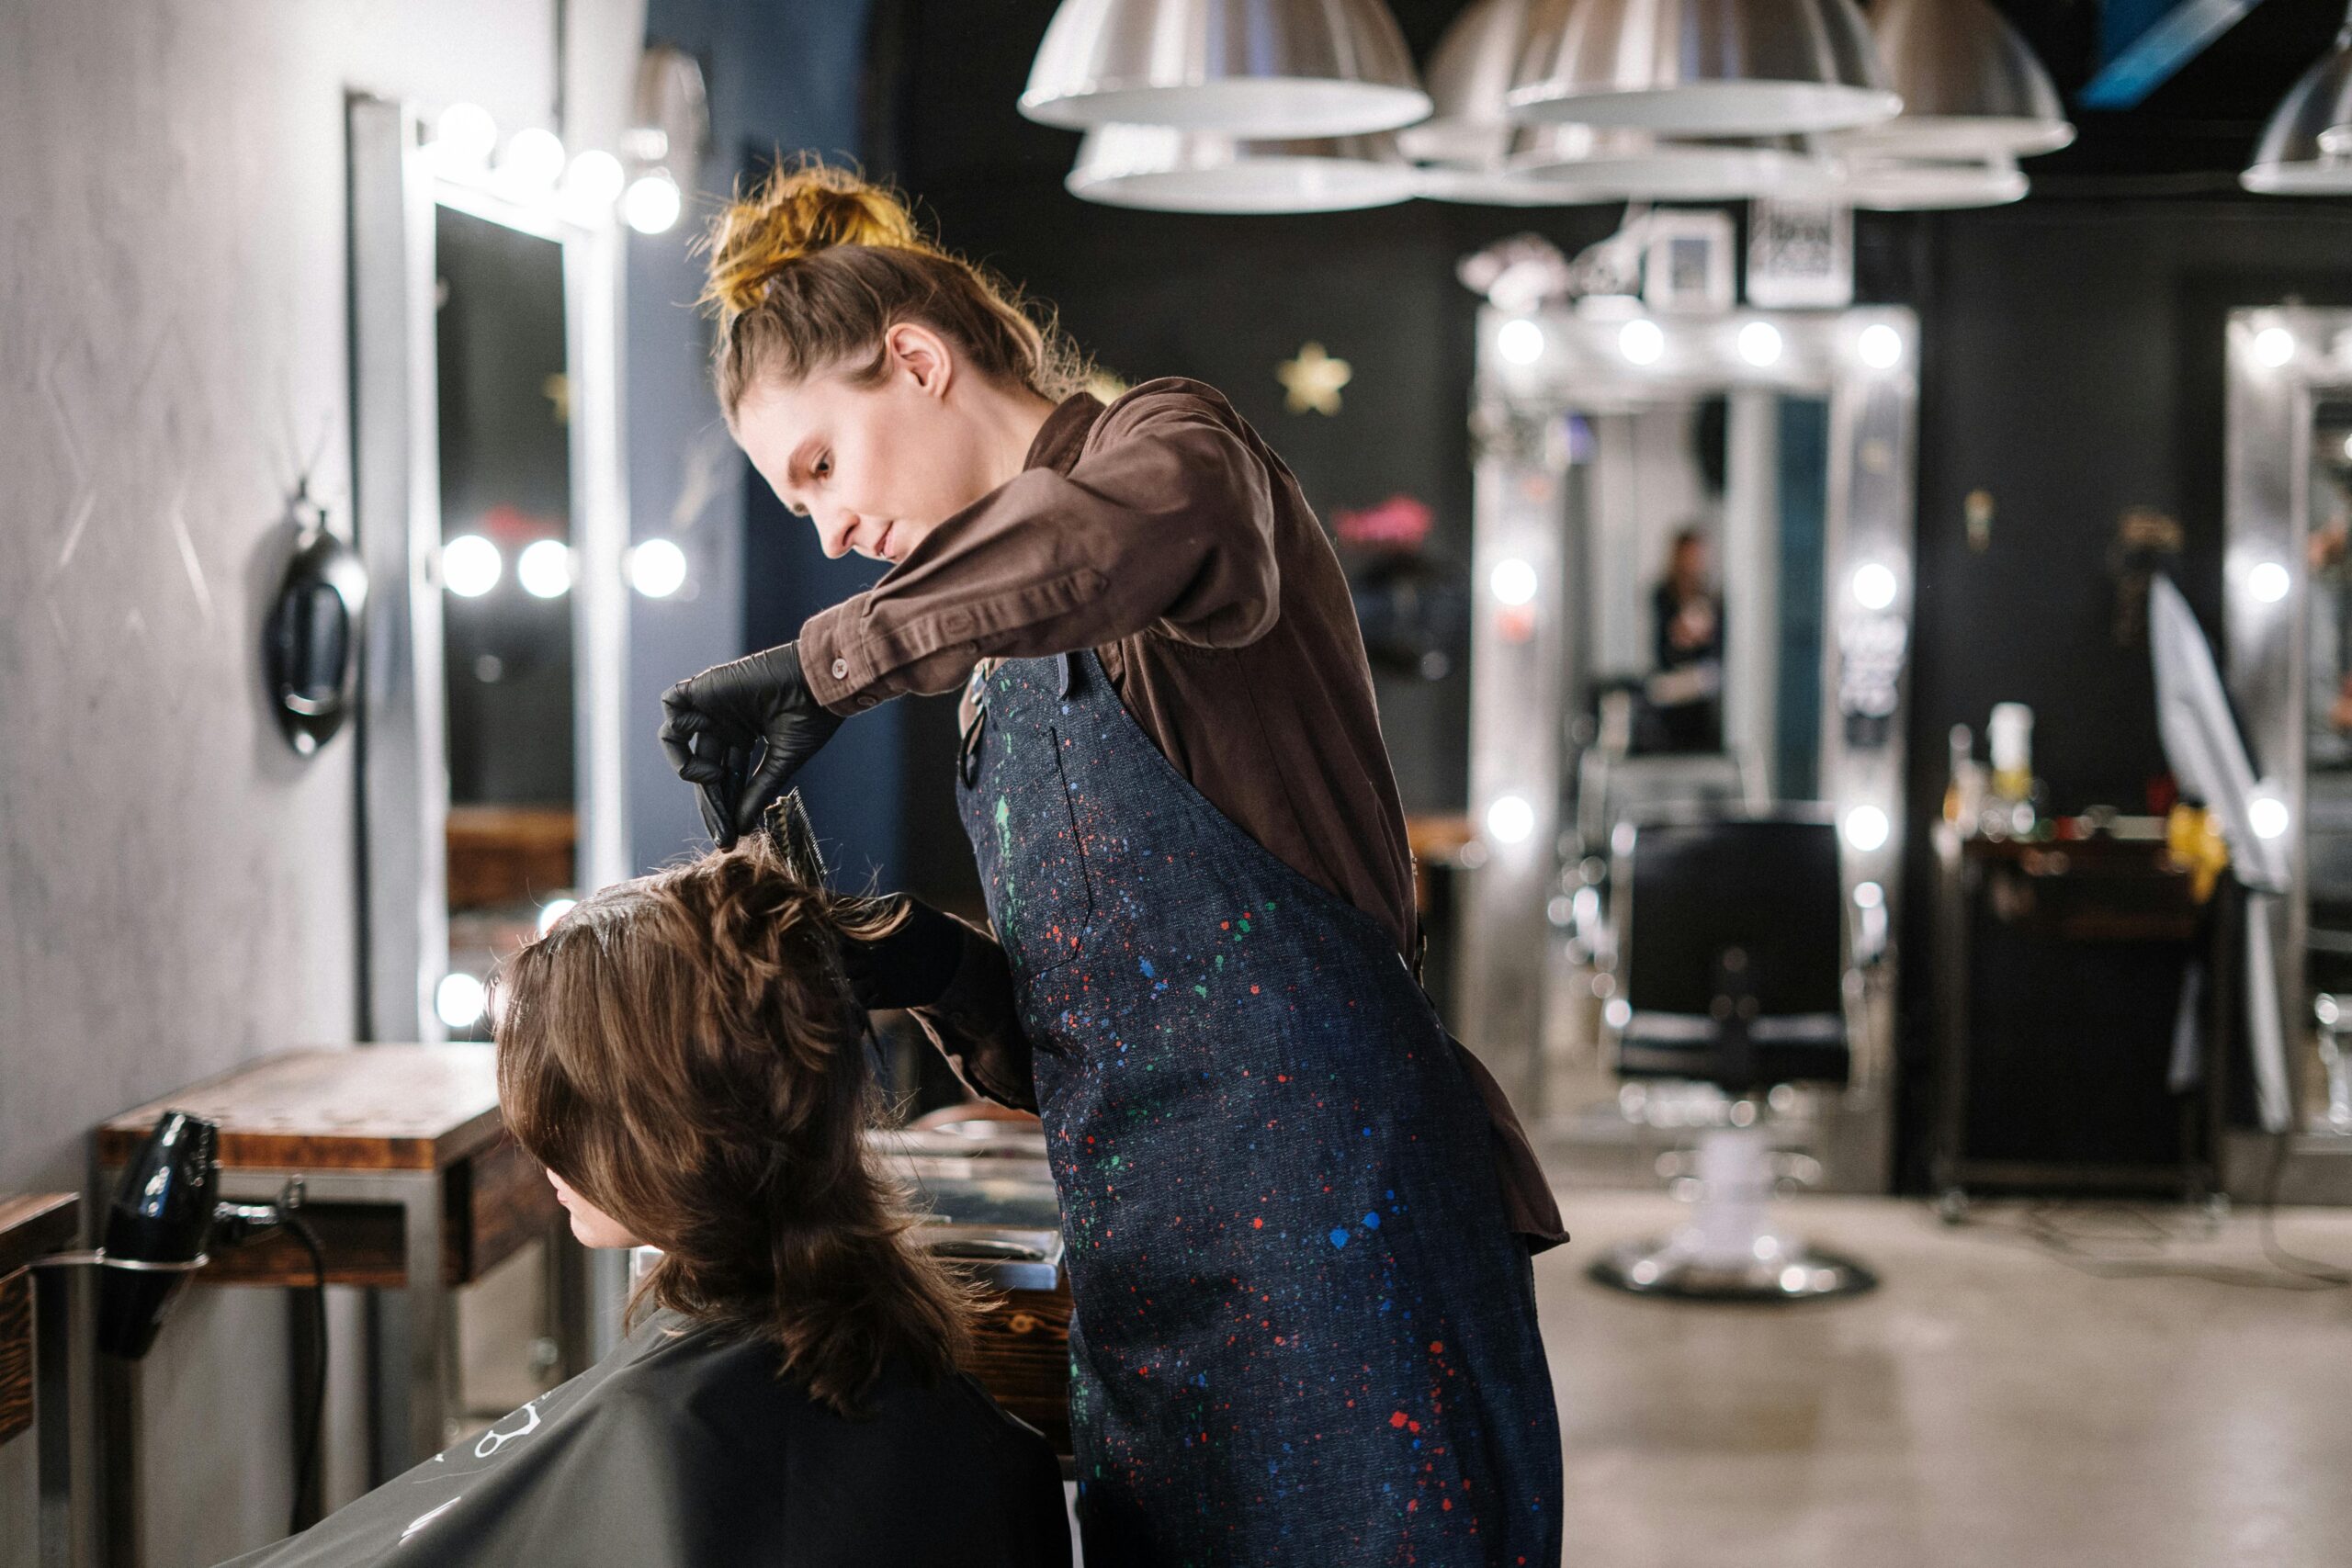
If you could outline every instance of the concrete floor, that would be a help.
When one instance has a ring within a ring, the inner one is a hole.
[[[1669,1229],[1684,1210],[1660,1194],[1563,1191],[1573,1242],[1537,1259],[1538,1296],[1564,1426],[1568,1568],[2300,1568],[2352,1562],[2352,1291],[2286,1291],[2180,1278],[2098,1278],[2057,1259],[2026,1237],[2022,1204],[1980,1208],[1971,1225],[1947,1229],[1923,1206],[1883,1199],[1814,1198],[1786,1204],[1786,1230],[1865,1261],[1884,1281],[1871,1295],[1793,1308],[1706,1306],[1631,1298],[1587,1281],[1583,1269],[1610,1244]],[[2243,1212],[2214,1231],[2183,1210],[2146,1209],[2149,1220],[2076,1207],[2054,1216],[2099,1257],[2197,1261],[2262,1273],[2256,1221]],[[2352,1262],[2352,1210],[2283,1212],[2278,1239],[2294,1252]]]
[[[2293,1292],[2180,1278],[2096,1278],[2031,1242],[2023,1204],[1981,1206],[1966,1227],[1944,1227],[1924,1205],[1885,1199],[1812,1198],[1783,1205],[1784,1229],[1863,1260],[1883,1281],[1871,1295],[1793,1308],[1703,1306],[1633,1298],[1589,1283],[1584,1268],[1611,1244],[1668,1230],[1687,1211],[1661,1194],[1570,1189],[1560,1196],[1575,1241],[1537,1259],[1538,1296],[1565,1433],[1566,1568],[2340,1568],[2352,1548],[2352,1291]],[[2266,1277],[2256,1219],[2244,1212],[2215,1231],[2183,1210],[2053,1210],[2082,1257],[2205,1265]],[[492,1410],[537,1392],[524,1348],[536,1332],[536,1276],[517,1269],[472,1293],[466,1335],[471,1402]],[[2352,1263],[2352,1210],[2286,1210],[2278,1224],[2280,1243],[2303,1255]]]

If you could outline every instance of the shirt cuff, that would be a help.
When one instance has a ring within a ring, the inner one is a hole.
[[[844,717],[875,706],[879,698],[865,692],[876,678],[871,660],[854,635],[854,618],[862,601],[862,595],[817,613],[803,624],[798,640],[803,676],[812,695],[828,710]]]

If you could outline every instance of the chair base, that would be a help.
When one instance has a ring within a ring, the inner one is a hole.
[[[1627,1243],[1613,1248],[1589,1268],[1589,1276],[1599,1283],[1636,1294],[1676,1299],[1750,1302],[1797,1302],[1860,1293],[1877,1286],[1877,1276],[1851,1259],[1784,1240],[1741,1259],[1709,1256],[1697,1245],[1694,1233],[1687,1228],[1665,1238]]]

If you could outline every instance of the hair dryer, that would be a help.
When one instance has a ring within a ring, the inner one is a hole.
[[[97,1341],[104,1353],[132,1359],[145,1356],[192,1275],[207,1259],[207,1248],[216,1240],[232,1246],[283,1224],[292,1198],[264,1205],[218,1202],[217,1124],[183,1111],[166,1111],[158,1121],[137,1156],[126,1168],[108,1208],[103,1243]]]

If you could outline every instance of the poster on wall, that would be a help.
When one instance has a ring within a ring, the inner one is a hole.
[[[1749,304],[1765,309],[1844,309],[1853,300],[1852,223],[1850,208],[1832,202],[1758,198],[1751,203],[1747,265],[1747,295]]]

